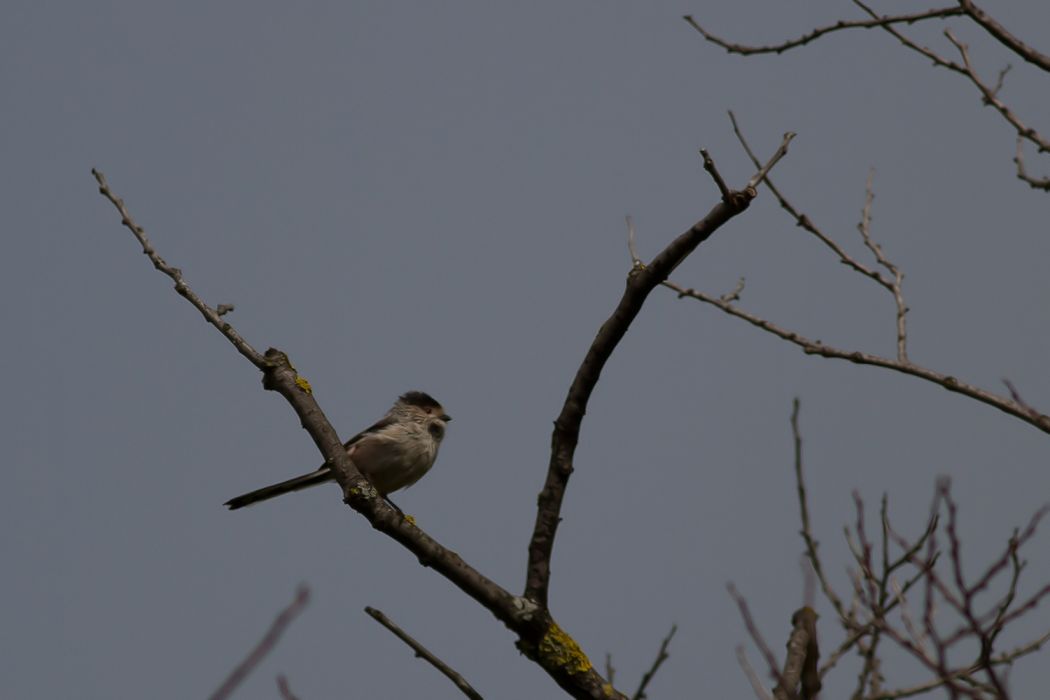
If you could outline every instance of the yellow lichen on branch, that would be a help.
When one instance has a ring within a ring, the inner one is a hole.
[[[583,673],[592,670],[592,665],[588,658],[574,639],[560,628],[556,623],[552,622],[539,645],[539,655],[542,663],[561,667],[571,674]]]

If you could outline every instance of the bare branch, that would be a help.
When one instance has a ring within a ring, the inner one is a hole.
[[[738,663],[748,679],[758,700],[773,700],[765,688],[761,680],[750,663],[747,657],[743,646],[739,644],[736,648],[736,654]]]
[[[848,29],[866,29],[900,23],[910,24],[929,19],[942,19],[963,14],[965,10],[955,7],[946,7],[917,13],[887,16],[866,20],[840,20],[832,24],[817,28],[795,39],[773,45],[763,46],[746,45],[733,43],[712,34],[695,21],[692,15],[687,15],[682,18],[708,41],[725,49],[729,52],[744,55],[779,53],[804,45],[826,34]]]
[[[1040,178],[1029,175],[1026,169],[1024,161],[1023,144],[1024,139],[1019,135],[1016,141],[1017,145],[1014,160],[1017,167],[1017,177],[1028,184],[1034,189],[1041,189],[1050,192],[1050,177],[1046,177]]]
[[[92,173],[99,185],[99,192],[114,205],[121,217],[121,223],[131,231],[139,242],[143,250],[156,269],[169,277],[175,284],[175,290],[195,307],[204,317],[211,324],[223,334],[240,353],[259,369],[265,369],[266,362],[262,355],[257,351],[228,324],[221,319],[221,314],[201,300],[184,281],[181,270],[168,264],[157,252],[146,235],[145,230],[136,223],[126,208],[124,202],[112,192],[103,173],[96,169],[92,169]]]
[[[525,597],[546,611],[550,578],[550,560],[566,487],[574,468],[573,461],[582,422],[590,396],[607,361],[640,311],[649,294],[698,246],[730,219],[745,210],[757,193],[752,186],[740,191],[728,191],[709,154],[705,158],[705,167],[719,186],[722,199],[706,216],[672,242],[648,264],[635,265],[629,274],[625,290],[612,315],[603,323],[577,371],[555,425],[552,438],[551,457],[544,486],[539,495],[536,521],[529,547]],[[777,154],[786,148],[787,137]]]
[[[802,438],[799,424],[800,402],[797,397],[793,400],[792,411],[790,422],[792,431],[794,447],[794,468],[802,529],[800,533],[806,546],[806,554],[824,594],[841,619],[847,619],[847,612],[841,600],[834,591],[827,578],[817,551],[818,543],[813,536],[809,517],[807,493],[803,473],[803,465]]]
[[[233,692],[262,660],[274,647],[284,632],[291,623],[302,611],[308,603],[310,595],[308,587],[304,585],[298,588],[294,600],[276,616],[269,629],[263,637],[242,662],[238,664],[215,692],[210,696],[210,700],[224,700],[231,696]]]
[[[1046,71],[1050,71],[1050,57],[1027,45],[1004,28],[1001,24],[970,0],[958,0],[961,9],[979,25],[1006,47],[1026,61]]]
[[[700,155],[702,156],[703,166],[717,186],[724,202],[729,202],[732,196],[732,191],[727,185],[717,168],[716,164],[706,149],[700,149]]]
[[[183,280],[180,271],[167,265],[153,249],[141,228],[131,220],[122,201],[111,192],[101,172],[93,171],[100,185],[100,192],[116,206],[124,223],[134,233],[157,268],[176,281],[176,290],[191,303],[246,357],[263,371],[263,388],[279,392],[290,404],[332,470],[344,493],[344,502],[367,519],[373,527],[399,543],[415,555],[422,565],[432,568],[485,608],[519,636],[517,648],[543,668],[560,687],[575,698],[592,698],[599,694],[607,698],[623,698],[595,669],[574,639],[561,628],[546,609],[527,599],[514,596],[465,562],[458,554],[437,542],[386,502],[354,465],[336,432],[317,404],[309,382],[299,375],[284,352],[270,348],[262,358],[224,321],[219,321],[215,311],[202,302]]]
[[[648,697],[645,692],[647,687],[658,670],[663,663],[669,656],[667,649],[670,642],[677,630],[677,625],[673,624],[668,634],[662,641],[655,659],[652,665],[643,675],[638,688],[632,697],[632,700],[643,700]]]
[[[279,674],[276,680],[279,692],[282,700],[300,700],[292,691],[286,677],[282,674]]]
[[[1034,129],[1026,125],[1013,110],[997,97],[1006,71],[1002,71],[995,86],[989,86],[976,73],[962,44],[956,40],[949,30],[945,32],[949,39],[963,54],[963,65],[942,56],[928,47],[919,45],[899,30],[897,26],[935,19],[943,20],[960,16],[967,17],[1017,55],[1045,71],[1050,69],[1050,58],[1021,41],[970,0],[958,0],[959,7],[937,8],[911,14],[881,15],[861,0],[852,0],[854,4],[868,15],[868,19],[856,20],[841,20],[835,23],[817,28],[795,39],[763,46],[735,43],[715,35],[702,26],[689,14],[682,18],[706,39],[732,53],[743,55],[779,53],[802,46],[828,34],[847,29],[881,28],[893,36],[905,47],[922,55],[937,65],[967,77],[981,93],[984,103],[995,108],[1005,120],[1013,126],[1020,138],[1030,141],[1042,152],[1050,152],[1050,142]],[[1018,177],[1034,188],[1050,191],[1050,178],[1045,180],[1028,177],[1020,160],[1015,157],[1018,167]]]
[[[882,25],[883,29],[892,35],[906,47],[926,57],[936,65],[964,76],[971,81],[982,95],[985,104],[994,107],[1006,121],[1012,125],[1021,137],[1035,144],[1044,152],[1050,151],[1050,143],[1040,133],[1024,124],[1016,114],[1003,102],[998,98],[992,88],[983,82],[971,66],[965,45],[958,41],[948,29],[944,33],[960,52],[964,61],[962,65],[943,57],[927,47],[920,46],[891,25]],[[873,17],[877,17],[876,13],[861,0],[852,0],[852,2]]]
[[[944,33],[947,38],[958,50],[963,61],[963,72],[977,88],[982,95],[984,104],[991,106],[997,110],[1005,120],[1013,126],[1018,135],[1036,144],[1044,151],[1050,150],[1050,142],[1045,139],[1034,129],[1026,125],[996,94],[996,90],[986,84],[977,74],[970,60],[968,45],[961,41],[947,28]]]
[[[639,257],[636,246],[636,231],[633,219],[630,215],[625,216],[628,233],[628,247],[632,262],[632,269],[645,266],[643,262]]]
[[[748,182],[747,187],[749,190],[754,189],[765,179],[770,171],[787,153],[789,144],[797,134],[794,132],[785,132],[782,138],[782,142],[776,151],[759,171]]]
[[[808,338],[741,309],[731,303],[724,302],[719,298],[667,281],[661,284],[676,292],[680,298],[687,297],[715,306],[726,313],[741,319],[802,349],[804,353],[829,358],[846,360],[858,364],[880,367],[916,377],[989,405],[1009,415],[1016,417],[1044,432],[1050,433],[1050,416],[1039,413],[1035,415],[1011,400],[964,382],[951,375],[946,375],[910,362],[902,363],[896,360],[864,352],[841,349]]]
[[[763,656],[777,687],[783,687],[785,683],[784,678],[774,655],[758,629],[752,617],[746,600],[737,590],[731,582],[727,587],[729,593],[736,603],[749,634]]]
[[[422,658],[450,680],[464,695],[473,700],[483,700],[482,696],[470,685],[462,675],[453,669],[411,636],[405,632],[382,612],[376,608],[365,607],[365,612],[401,640],[413,650],[417,658]]]
[[[906,316],[908,309],[904,299],[902,290],[903,274],[898,267],[887,259],[880,246],[872,239],[870,231],[872,205],[874,197],[873,187],[874,169],[869,171],[865,191],[865,201],[860,222],[858,228],[865,246],[871,251],[879,265],[885,268],[892,277],[890,290],[894,297],[896,309],[897,361],[903,363],[908,363],[907,348]]]
[[[846,265],[855,271],[869,278],[889,291],[893,292],[893,284],[878,271],[867,267],[853,258],[832,239],[821,231],[806,214],[800,212],[787,200],[767,176],[765,182],[781,207],[795,220],[796,224],[811,234],[834,253],[841,263]],[[730,110],[728,114],[733,126],[734,132],[745,151],[756,167],[761,166],[759,162],[741,130],[734,113]]]

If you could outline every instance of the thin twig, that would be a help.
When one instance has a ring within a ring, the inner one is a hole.
[[[651,666],[643,675],[638,688],[632,697],[632,700],[643,700],[648,697],[645,692],[647,687],[658,670],[663,663],[669,656],[667,649],[670,642],[677,630],[677,626],[673,624],[668,634],[662,641],[657,654]]]
[[[266,359],[257,351],[226,322],[221,319],[221,314],[200,299],[184,281],[181,270],[168,264],[157,252],[148,238],[143,228],[136,223],[128,211],[123,200],[112,192],[103,173],[95,168],[91,171],[99,186],[99,191],[118,211],[122,219],[121,223],[132,232],[156,269],[169,277],[175,284],[175,291],[185,298],[216,328],[231,342],[238,351],[258,368],[263,370],[266,366]]]
[[[832,239],[820,230],[807,215],[797,210],[775,186],[767,175],[765,182],[781,207],[795,220],[796,224],[812,235],[833,252],[841,263],[846,265],[855,271],[869,278],[889,291],[893,291],[892,282],[886,279],[878,270],[870,268],[856,260]],[[761,165],[750,145],[744,136],[734,113],[730,110],[728,114],[736,136],[742,147],[756,168]]]
[[[745,650],[741,644],[736,647],[736,655],[738,663],[748,679],[758,700],[773,700],[747,658]]]
[[[812,534],[805,481],[803,474],[803,443],[799,425],[800,401],[797,397],[793,399],[790,423],[793,437],[794,455],[794,469],[802,529],[800,533],[806,546],[806,554],[823,592],[840,618],[847,619],[847,613],[841,600],[834,591],[827,578],[817,551],[818,543]]]
[[[240,684],[274,647],[284,632],[291,623],[302,611],[309,601],[310,593],[307,586],[302,585],[297,590],[294,600],[276,616],[269,629],[263,637],[249,653],[241,663],[237,665],[214,693],[210,696],[209,700],[224,700],[231,696],[233,692]]]
[[[632,269],[645,266],[638,254],[636,246],[636,231],[632,215],[628,215],[625,217],[628,234],[628,247],[632,262]]]
[[[1050,177],[1046,177],[1040,178],[1029,175],[1026,169],[1024,160],[1023,145],[1024,139],[1019,135],[1016,140],[1016,151],[1014,161],[1017,167],[1017,178],[1027,183],[1034,189],[1040,189],[1050,192]]]
[[[748,181],[747,188],[752,189],[756,188],[761,182],[765,180],[771,169],[787,154],[789,144],[797,134],[794,132],[785,132],[779,147],[761,169]]]
[[[902,291],[903,274],[899,268],[886,257],[880,245],[874,242],[870,232],[872,203],[874,199],[873,183],[874,177],[874,169],[870,169],[866,183],[865,192],[865,201],[862,210],[861,220],[858,226],[864,245],[869,249],[881,266],[885,268],[892,278],[890,290],[893,295],[896,308],[897,361],[903,364],[908,364],[907,349],[906,315],[908,311]]]
[[[899,23],[913,23],[929,19],[942,19],[963,14],[964,10],[958,7],[947,7],[910,14],[887,16],[866,20],[840,20],[832,24],[817,28],[795,39],[772,45],[760,46],[732,43],[711,33],[704,28],[690,15],[686,15],[682,18],[708,41],[725,49],[729,52],[744,55],[778,53],[804,45],[826,34],[848,29],[866,29]]]
[[[797,346],[807,354],[829,358],[846,360],[858,364],[880,367],[919,378],[986,404],[1015,417],[1046,433],[1050,433],[1050,416],[1040,413],[1036,415],[1006,398],[962,381],[951,375],[946,375],[910,362],[905,364],[893,359],[859,351],[841,349],[808,338],[741,309],[716,297],[666,280],[662,285],[677,293],[680,298],[687,297],[712,305],[727,313]]]
[[[775,682],[776,686],[784,686],[784,679],[775,657],[755,623],[746,600],[737,590],[731,582],[726,586],[729,593],[736,603],[747,630],[749,634],[765,660],[771,676]]]
[[[417,658],[422,658],[450,680],[464,695],[473,700],[483,700],[482,696],[470,685],[462,675],[453,669],[393,622],[382,612],[372,607],[365,607],[365,612],[401,640],[413,650]]]
[[[279,674],[277,677],[276,681],[280,695],[283,700],[299,700],[297,696],[292,691],[285,675]]]
[[[964,76],[978,89],[984,99],[984,103],[994,108],[1009,123],[1014,127],[1019,136],[1037,145],[1042,152],[1050,151],[1050,142],[1034,129],[1028,126],[1003,102],[995,95],[992,89],[980,79],[969,62],[969,57],[964,45],[956,39],[949,29],[944,33],[960,52],[964,61],[962,65],[940,55],[927,47],[919,45],[891,25],[887,24],[880,27],[893,36],[904,46],[926,57],[936,65]],[[852,2],[874,18],[878,16],[873,9],[861,0],[852,0]]]

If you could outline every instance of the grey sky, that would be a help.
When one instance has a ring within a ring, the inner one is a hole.
[[[4,97],[0,182],[5,224],[0,303],[8,383],[0,424],[8,484],[1,491],[0,696],[16,698],[204,698],[263,631],[300,582],[311,584],[314,600],[238,697],[277,697],[273,677],[283,671],[301,698],[460,697],[455,690],[360,610],[378,606],[493,698],[555,697],[552,681],[515,651],[511,634],[479,607],[341,504],[336,487],[319,488],[233,514],[220,507],[230,496],[316,467],[318,455],[284,401],[261,390],[257,374],[149,265],[93,184],[89,168],[101,168],[162,253],[210,303],[236,303],[231,321],[253,345],[287,351],[344,437],[373,421],[406,388],[432,392],[455,418],[433,473],[396,499],[426,530],[511,591],[521,591],[536,498],[546,470],[551,424],[587,345],[618,299],[628,265],[623,216],[634,215],[642,255],[650,256],[706,212],[718,198],[696,152],[706,146],[732,186],[752,174],[724,113],[733,108],[758,151],[770,154],[788,129],[799,134],[774,177],[793,201],[859,256],[856,228],[869,167],[876,167],[874,234],[906,274],[912,359],[997,391],[1007,376],[1044,412],[1050,407],[1045,358],[1050,351],[1047,199],[1013,178],[1013,133],[963,81],[902,50],[883,32],[846,33],[779,57],[735,58],[708,44],[679,18],[688,11],[725,36],[755,42],[784,38],[852,13],[848,3],[716,2],[52,2],[11,1],[0,24],[0,88]],[[608,365],[586,417],[553,562],[552,612],[598,664],[611,651],[624,689],[632,689],[673,621],[680,629],[649,697],[751,697],[733,650],[747,636],[724,586],[734,580],[778,651],[802,592],[788,420],[791,398],[800,395],[815,523],[827,562],[845,591],[843,524],[852,519],[851,489],[859,489],[872,511],[884,490],[900,528],[913,533],[924,521],[936,475],[951,474],[973,572],[1050,496],[1047,435],[993,410],[913,379],[811,357],[715,311],[658,290]],[[750,209],[719,232],[673,275],[681,283],[721,294],[746,275],[744,306],[826,342],[891,354],[894,312],[888,295],[845,269],[789,221],[764,189]],[[1026,40],[1049,49],[1050,5],[1011,1],[985,5]],[[1050,110],[1045,78],[1016,65],[1003,95],[1044,131]],[[1010,59],[989,39],[962,31],[989,78]],[[1030,551],[1029,587],[1050,581],[1046,534]],[[1036,660],[1013,673],[1018,698],[1046,687]],[[853,678],[844,669],[826,695],[838,698]],[[916,34],[948,51],[935,26]]]

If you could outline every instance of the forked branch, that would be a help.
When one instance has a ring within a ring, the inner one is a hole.
[[[698,246],[729,220],[746,209],[757,193],[756,187],[785,153],[794,134],[787,133],[775,153],[759,170],[743,190],[733,191],[728,188],[709,155],[704,152],[704,166],[718,187],[722,198],[707,215],[678,237],[648,263],[636,260],[628,276],[626,287],[619,302],[608,319],[603,323],[577,371],[554,427],[550,460],[545,484],[539,495],[536,523],[529,545],[525,598],[546,610],[550,580],[550,561],[567,483],[573,471],[573,462],[581,425],[589,399],[606,363],[636,317],[650,293]]]

